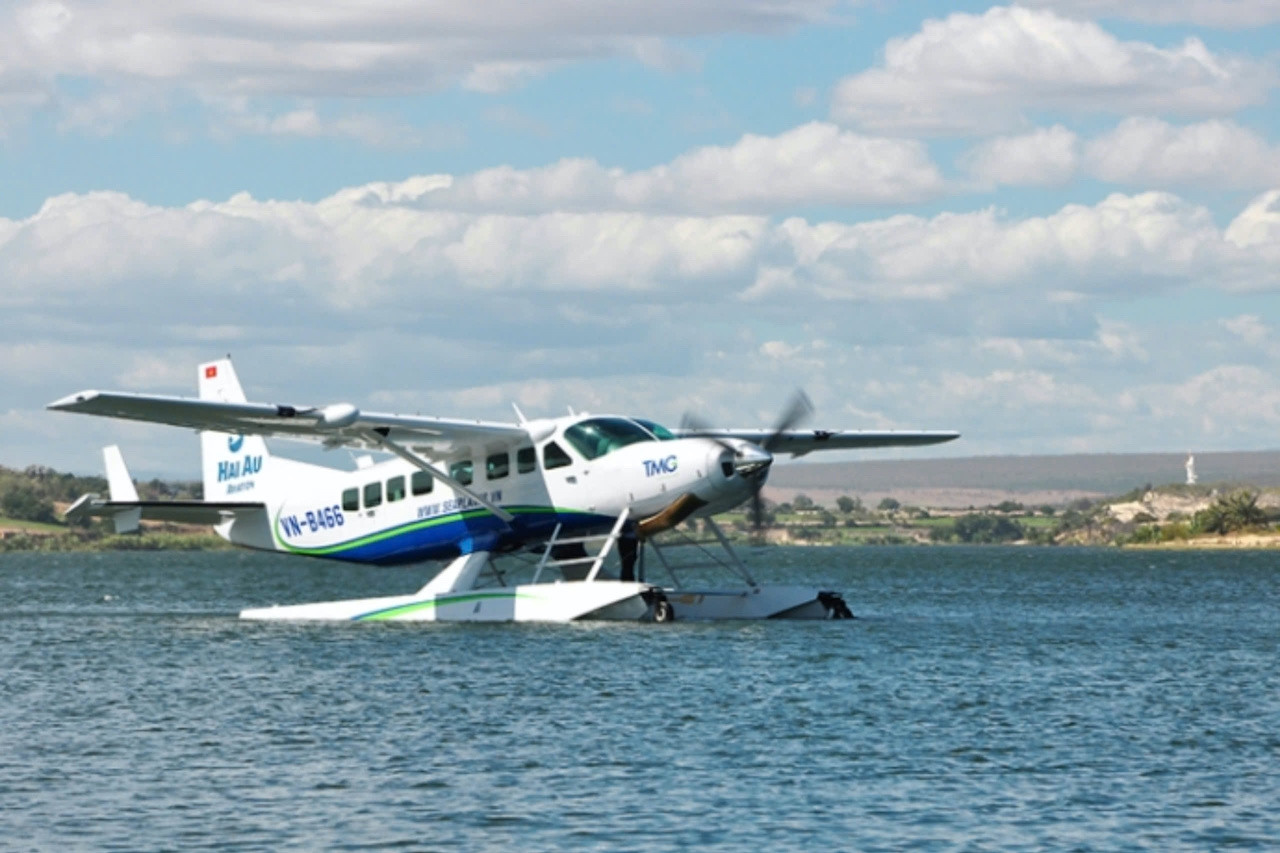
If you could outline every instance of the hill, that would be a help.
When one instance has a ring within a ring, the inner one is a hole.
[[[822,504],[831,504],[840,494],[859,498],[872,504],[887,496],[917,506],[958,508],[996,504],[1008,499],[1024,503],[1062,505],[1079,498],[1095,499],[1122,494],[1143,486],[1185,482],[1185,453],[1151,453],[1147,454],[1091,454],[946,458],[825,463],[813,461],[779,462],[771,473],[764,495],[771,500],[789,500],[801,492]],[[1280,450],[1196,453],[1196,471],[1201,483],[1247,483],[1259,487],[1280,487]]]

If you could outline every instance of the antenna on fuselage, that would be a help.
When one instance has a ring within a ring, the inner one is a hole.
[[[527,424],[527,419],[516,402],[512,402],[512,406],[517,418],[518,424],[522,426]]]

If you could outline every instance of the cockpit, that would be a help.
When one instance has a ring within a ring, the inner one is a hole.
[[[676,438],[669,430],[653,422],[616,417],[598,417],[584,420],[565,429],[564,436],[567,442],[587,460],[594,460],[611,452],[634,443],[658,440],[670,440]]]
[[[652,434],[656,438],[661,441],[675,440],[678,437],[665,427],[657,423],[650,420],[638,418],[632,418],[630,419],[639,424]]]

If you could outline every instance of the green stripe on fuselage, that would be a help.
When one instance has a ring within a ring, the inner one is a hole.
[[[538,596],[516,593],[493,593],[474,593],[444,597],[439,597],[388,608],[353,617],[353,621],[381,621],[393,619],[423,610],[437,608],[453,604],[464,604],[473,601],[500,599],[537,599]]]
[[[283,511],[283,506],[277,513],[272,525],[273,538],[282,549],[294,554],[313,556],[327,556],[440,525],[491,515],[490,511],[484,508],[467,510],[415,521],[394,528],[390,528],[352,540],[332,545],[312,548],[292,545],[282,539],[279,533],[279,518]],[[548,507],[516,506],[503,508],[513,515],[533,515],[538,514],[561,515],[591,515],[583,510]]]

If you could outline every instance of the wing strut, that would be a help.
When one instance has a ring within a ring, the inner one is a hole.
[[[450,485],[454,490],[467,496],[483,506],[508,525],[514,520],[514,516],[453,478],[409,449],[391,440],[378,429],[372,429],[365,432],[366,437],[380,447],[398,456],[418,468],[429,473],[437,479]]]

